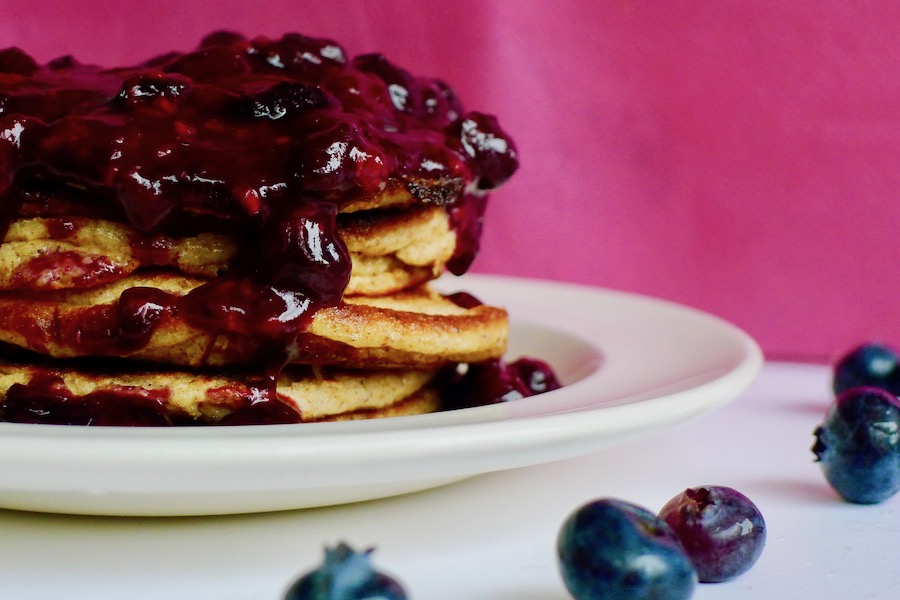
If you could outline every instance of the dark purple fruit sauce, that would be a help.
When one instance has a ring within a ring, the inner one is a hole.
[[[460,366],[445,375],[445,380],[442,387],[446,409],[466,408],[515,400],[551,391],[562,387],[553,370],[546,362],[528,357],[524,357],[511,362],[500,359]]]
[[[350,276],[350,256],[337,231],[338,214],[343,206],[398,188],[406,191],[417,201],[445,207],[458,237],[457,250],[447,268],[457,275],[465,272],[477,254],[487,192],[504,183],[519,167],[515,145],[490,115],[466,111],[452,89],[441,80],[413,76],[376,53],[352,58],[336,42],[291,33],[275,39],[220,32],[207,36],[195,51],[169,53],[133,66],[109,69],[82,64],[68,55],[41,65],[17,47],[0,51],[0,237],[17,215],[55,216],[55,234],[72,236],[77,228],[74,217],[100,217],[130,224],[137,233],[132,242],[135,255],[152,263],[165,261],[168,237],[206,231],[230,232],[239,239],[238,257],[225,274],[180,297],[149,288],[135,288],[122,295],[116,313],[83,335],[112,349],[135,350],[148,341],[161,317],[173,313],[211,335],[260,337],[269,393],[281,368],[291,360],[291,347],[317,310],[338,305]],[[113,264],[68,264],[74,285],[90,286],[122,276]],[[60,397],[59,385],[35,385],[47,397]],[[41,272],[52,271],[53,265],[33,263],[28,267]],[[29,396],[18,389],[12,396]]]

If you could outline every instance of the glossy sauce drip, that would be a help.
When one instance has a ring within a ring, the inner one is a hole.
[[[336,230],[336,214],[349,202],[370,199],[391,187],[403,187],[418,201],[446,206],[459,239],[458,251],[448,267],[456,274],[466,271],[477,253],[486,192],[505,182],[518,167],[515,147],[491,116],[465,111],[453,91],[440,80],[415,77],[376,54],[347,60],[345,50],[331,41],[290,34],[276,40],[218,33],[208,36],[195,52],[167,54],[133,67],[101,70],[65,56],[42,66],[17,48],[0,51],[0,234],[25,205],[46,207],[48,213],[73,207],[81,214],[126,220],[148,240],[136,246],[140,257],[162,261],[168,249],[159,236],[198,222],[241,232],[239,258],[226,274],[179,298],[152,289],[133,289],[121,298],[116,323],[104,323],[101,342],[132,351],[146,342],[161,317],[176,312],[194,326],[214,335],[261,337],[269,391],[273,393],[276,374],[291,357],[291,347],[317,310],[339,304],[350,275],[350,257]],[[64,219],[53,227],[66,234]]]
[[[115,321],[117,328],[112,337],[115,341],[117,350],[128,352],[136,350],[145,346],[162,318],[168,314],[172,314],[177,308],[179,301],[177,297],[155,288],[143,287],[134,287],[126,290],[122,293],[119,299]],[[89,335],[93,332],[85,332]]]
[[[509,363],[501,359],[466,365],[456,369],[447,371],[443,385],[445,409],[457,409],[511,401],[540,394],[558,389],[562,386],[552,368],[545,362],[534,358],[524,357]]]

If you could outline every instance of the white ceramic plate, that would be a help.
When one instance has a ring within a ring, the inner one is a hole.
[[[668,427],[735,398],[752,382],[762,365],[762,355],[753,340],[734,326],[704,313],[650,298],[585,287],[521,279],[473,276],[438,282],[447,291],[464,288],[488,303],[507,306],[512,316],[509,360],[524,354],[549,361],[566,385],[561,390],[509,403],[427,415],[357,422],[215,428],[147,429],[0,424],[0,507],[63,513],[118,515],[189,515],[257,512],[320,506],[384,497],[433,487],[478,474],[553,461],[590,453],[631,437]]]

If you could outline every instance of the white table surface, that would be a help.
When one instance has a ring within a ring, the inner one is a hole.
[[[486,475],[426,492],[347,506],[259,515],[192,518],[122,518],[69,516],[0,511],[0,600],[206,600],[278,600],[291,579],[320,561],[323,545],[345,540],[360,547],[376,546],[375,563],[400,578],[412,597],[421,600],[564,600],[568,598],[557,572],[554,552],[556,531],[568,513],[591,498],[615,496],[656,510],[685,487],[706,484],[730,485],[748,495],[760,507],[768,524],[768,543],[758,564],[733,582],[697,586],[695,599],[900,599],[900,495],[874,507],[843,504],[827,486],[811,454],[812,434],[830,401],[828,370],[822,366],[769,362],[754,385],[735,402],[672,429],[578,459]]]

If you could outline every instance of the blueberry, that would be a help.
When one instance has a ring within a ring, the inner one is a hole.
[[[461,102],[452,88],[444,81],[432,78],[415,77],[406,70],[394,65],[383,54],[364,54],[354,58],[352,63],[355,68],[362,72],[374,75],[383,81],[389,94],[391,103],[395,110],[433,124],[442,129],[458,121],[464,110]]]
[[[673,530],[660,518],[644,508],[617,499],[599,499],[583,505],[568,517],[560,531],[557,542],[558,558],[563,581],[575,600],[638,600],[642,599],[681,600],[691,597],[696,584],[697,574]]]
[[[325,94],[317,85],[300,82],[281,81],[276,83],[270,83],[241,97],[237,103],[240,112],[254,118],[276,120],[298,114],[311,109],[322,108],[328,105],[328,99]]]
[[[659,514],[675,531],[692,562],[702,583],[719,582],[729,580],[747,571],[760,557],[766,541],[766,526],[760,510],[744,495],[731,488],[722,486],[701,486],[687,489],[666,503]]]
[[[246,42],[246,38],[241,34],[237,32],[226,30],[219,30],[211,33],[202,38],[199,47],[204,48],[215,46],[227,46],[240,44]]]
[[[869,386],[881,388],[889,391],[895,395],[900,395],[900,355],[896,349],[880,343],[869,342],[854,349],[843,356],[834,367],[833,382],[833,390],[836,395],[854,387]]]
[[[390,160],[381,150],[363,123],[337,122],[327,129],[310,135],[298,152],[299,172],[304,190],[333,196],[350,195],[354,193],[375,195],[382,189],[390,171]]]
[[[456,371],[448,380],[445,389],[444,400],[446,409],[454,409],[513,401],[558,389],[561,385],[555,373],[550,365],[540,360],[524,357],[510,363],[500,359],[469,364],[463,372]],[[463,303],[468,300],[463,297]]]
[[[416,85],[420,91],[422,104],[419,113],[420,118],[430,121],[439,127],[447,127],[456,122],[464,113],[463,105],[453,89],[446,82],[436,79],[420,78],[416,80]]]
[[[241,49],[231,46],[207,46],[196,51],[179,56],[167,67],[167,71],[179,73],[195,80],[203,82],[214,81],[224,78],[241,76],[247,74],[250,70]]]
[[[458,136],[464,153],[474,162],[478,176],[478,188],[482,190],[491,190],[506,182],[515,172],[519,166],[517,150],[512,140],[500,127],[495,116],[470,111],[451,130]]]
[[[275,41],[262,36],[252,39],[247,52],[247,57],[254,64],[254,68],[266,71],[285,71],[294,75],[313,75],[324,70],[329,70],[342,67],[346,62],[346,53],[340,45],[331,40],[311,37],[295,33],[289,33]]]
[[[125,79],[116,100],[129,106],[152,102],[159,98],[163,98],[174,101],[184,94],[189,87],[188,81],[178,76],[160,73],[141,74]]]
[[[79,65],[78,61],[71,55],[63,55],[50,60],[47,64],[48,68],[54,71],[61,71],[74,68]]]
[[[823,423],[814,430],[816,440],[812,449],[829,484],[845,500],[856,503],[871,504],[885,500],[900,490],[900,400],[890,392],[874,387],[856,387],[841,393],[828,409]]]
[[[422,105],[421,91],[416,84],[415,78],[406,70],[396,66],[380,54],[367,54],[354,57],[352,65],[361,71],[375,75],[382,79],[387,86],[393,106],[397,111],[415,114]]]
[[[32,57],[17,47],[9,47],[4,49],[0,50],[0,73],[7,73],[29,77],[39,70],[39,65]]]
[[[516,381],[516,385],[526,390],[524,395],[531,396],[559,389],[561,384],[549,364],[540,360],[528,357],[523,357],[509,364],[507,368]]]
[[[371,563],[371,549],[358,553],[345,543],[340,543],[334,548],[326,548],[324,561],[322,565],[301,577],[288,588],[283,600],[406,600],[407,596],[403,588],[395,579],[374,569]]]

